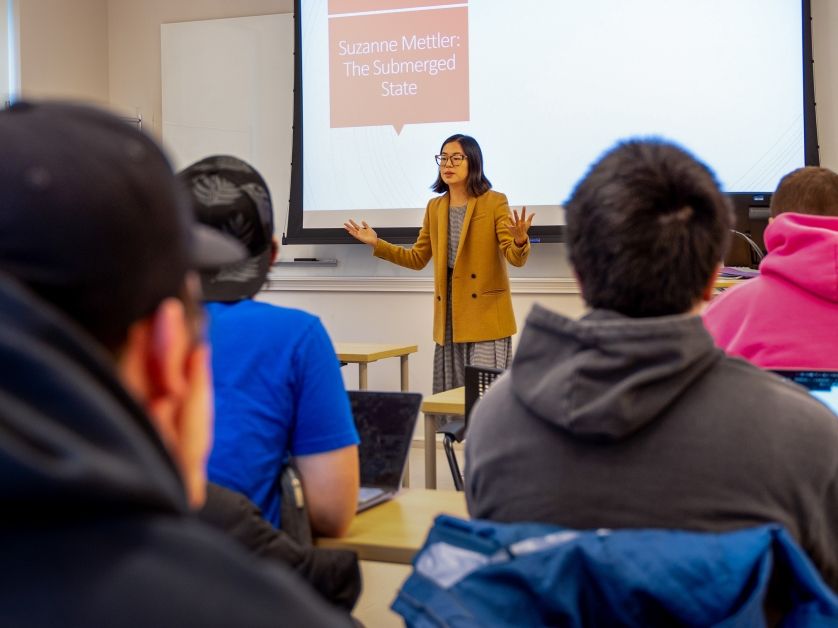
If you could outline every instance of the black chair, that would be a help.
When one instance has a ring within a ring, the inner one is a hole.
[[[503,369],[466,365],[465,370],[465,402],[463,419],[451,421],[440,427],[437,432],[443,434],[443,445],[451,472],[456,491],[464,491],[464,479],[454,449],[454,441],[459,443],[464,440],[471,412],[475,404],[484,394],[490,385],[499,375],[503,373]]]

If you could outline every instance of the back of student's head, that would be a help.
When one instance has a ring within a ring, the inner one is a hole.
[[[783,213],[788,212],[826,216],[838,216],[838,174],[826,168],[809,166],[797,169],[785,175],[781,180],[772,197],[770,205],[771,215],[775,217]]]
[[[634,318],[686,313],[699,301],[726,249],[733,217],[730,201],[721,191],[713,173],[682,148],[660,140],[631,140],[619,144],[604,154],[577,185],[566,205],[567,243],[570,259],[580,280],[583,296],[588,305],[595,308],[612,310]]]
[[[161,149],[147,136],[106,111],[78,104],[46,102],[15,104],[0,115],[0,270],[61,311],[112,352],[118,352],[131,325],[147,316],[167,297],[183,297],[186,271],[219,252],[225,259],[225,245],[236,252],[230,259],[240,258],[240,251],[206,228],[196,229],[189,200]]]
[[[184,169],[178,175],[190,191],[197,219],[202,223],[237,239],[247,248],[248,258],[241,262],[201,275],[203,292],[206,300],[231,302],[253,297],[264,284],[275,252],[273,239],[274,231],[273,209],[267,185],[261,175],[247,163],[233,156],[219,155],[205,158]]]

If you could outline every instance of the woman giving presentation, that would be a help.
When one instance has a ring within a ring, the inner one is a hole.
[[[515,266],[523,266],[531,250],[527,233],[535,214],[511,212],[505,195],[492,190],[490,182],[484,174],[482,152],[477,142],[470,136],[455,134],[444,141],[440,154],[435,157],[440,169],[432,189],[441,195],[429,201],[418,238],[410,249],[395,245],[378,238],[375,230],[362,220],[360,225],[351,220],[344,225],[347,231],[358,240],[373,247],[374,256],[417,271],[434,258],[434,320],[433,337],[435,344],[433,386],[434,393],[464,385],[464,366],[468,364],[506,369],[511,356],[511,336],[516,330],[509,285],[504,259]]]

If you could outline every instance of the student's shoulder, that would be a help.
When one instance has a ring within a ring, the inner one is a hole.
[[[724,391],[723,396],[733,398],[747,407],[747,411],[758,414],[764,421],[789,427],[796,432],[809,432],[827,438],[829,442],[838,445],[838,418],[826,407],[802,387],[779,375],[760,368],[738,357],[724,356],[716,373],[717,377],[716,389],[720,392]]]
[[[759,278],[747,279],[743,284],[724,289],[720,294],[715,295],[701,314],[705,327],[718,340],[719,336],[737,329],[746,324],[745,312],[750,310],[753,304],[761,301],[761,292],[759,284]]]
[[[734,285],[724,288],[717,294],[713,298],[709,303],[705,311],[708,312],[727,306],[731,303],[739,302],[743,299],[747,299],[752,298],[754,294],[758,293],[762,287],[762,278],[758,277],[741,280]]]
[[[247,299],[232,303],[207,303],[207,309],[211,317],[221,320],[230,319],[257,321],[261,319],[268,323],[281,323],[294,325],[295,327],[316,325],[320,322],[317,316],[303,310],[281,306],[251,299]]]

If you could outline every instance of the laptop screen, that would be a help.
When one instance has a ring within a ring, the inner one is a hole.
[[[808,389],[813,396],[817,398],[826,405],[838,416],[838,371],[794,370],[775,370],[774,372],[787,378]]]
[[[355,425],[360,437],[359,454],[361,487],[377,487],[395,490],[399,488],[406,463],[413,434],[421,403],[422,395],[418,393],[363,391],[352,391],[348,392]]]

